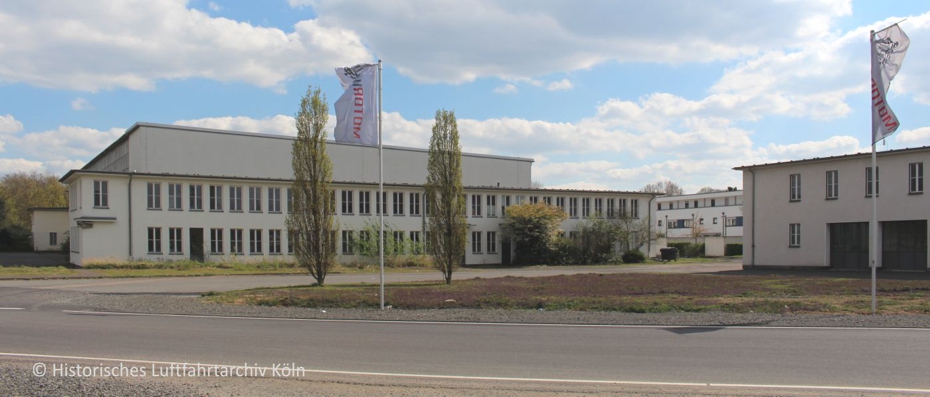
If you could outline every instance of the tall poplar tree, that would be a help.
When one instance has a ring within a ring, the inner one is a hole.
[[[443,274],[446,284],[451,284],[453,271],[464,261],[466,245],[467,224],[466,219],[466,205],[462,180],[462,157],[455,115],[453,111],[437,110],[430,143],[428,162],[428,173],[426,185],[426,198],[429,208],[429,218],[427,226],[428,241],[427,250],[432,257],[434,264]]]
[[[294,175],[292,194],[292,211],[287,218],[287,227],[295,241],[293,245],[295,255],[299,264],[308,268],[311,275],[321,287],[324,283],[326,276],[335,264],[334,192],[331,186],[332,180],[332,163],[326,151],[326,137],[325,126],[328,120],[328,107],[325,96],[321,94],[321,89],[310,86],[301,101],[300,109],[296,115],[297,137],[292,146],[292,164]]]

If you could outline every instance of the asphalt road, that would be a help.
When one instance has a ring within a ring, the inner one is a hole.
[[[150,361],[265,366],[286,363],[311,370],[427,376],[479,377],[560,380],[836,387],[930,389],[927,366],[930,349],[930,329],[858,329],[582,326],[332,321],[127,315],[78,313],[58,311],[0,310],[0,352],[5,353],[101,358]]]
[[[151,278],[22,280],[0,280],[0,288],[7,287],[111,293],[139,294],[148,293],[196,294],[211,291],[224,291],[253,288],[311,284],[315,281],[308,275],[266,275],[260,276],[165,277]],[[453,279],[506,277],[507,276],[532,277],[587,273],[711,273],[726,271],[737,271],[741,269],[741,261],[730,262],[656,265],[632,266],[547,267],[524,269],[463,270],[455,273]],[[430,269],[415,273],[387,273],[385,277],[387,283],[418,281],[441,281],[443,276],[437,271]],[[331,274],[326,279],[326,284],[363,283],[379,283],[379,275],[375,273],[363,273],[359,274]]]

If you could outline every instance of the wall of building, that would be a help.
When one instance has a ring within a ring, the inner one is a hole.
[[[872,217],[872,199],[866,196],[866,168],[871,166],[871,156],[861,155],[749,167],[743,171],[744,195],[744,266],[830,267],[829,223],[871,222]],[[906,220],[927,220],[930,215],[930,204],[924,193],[909,193],[908,176],[908,164],[928,160],[928,150],[911,150],[879,155],[879,188],[878,215],[880,222]],[[801,175],[801,200],[792,201],[788,195],[791,174]],[[836,198],[827,197],[827,171],[836,171],[838,176],[838,194]],[[789,246],[789,224],[800,224],[800,246]],[[877,260],[881,267],[881,254]],[[881,242],[881,228],[878,237]]]
[[[58,209],[54,208],[47,208],[43,209],[31,209],[32,217],[32,227],[33,245],[35,251],[55,251],[60,250],[63,243],[68,239],[69,229],[68,224],[69,220],[67,208]]]
[[[707,236],[725,236],[730,238],[743,236],[743,191],[725,191],[712,193],[662,197],[656,198],[656,218],[653,224],[656,229],[665,233],[670,240],[693,239],[692,219],[697,225],[698,237]],[[726,222],[726,230],[723,229]]]

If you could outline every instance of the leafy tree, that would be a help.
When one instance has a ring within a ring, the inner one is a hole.
[[[332,163],[326,151],[326,133],[324,129],[328,119],[328,107],[325,97],[318,88],[309,87],[301,101],[300,109],[296,115],[298,135],[292,146],[292,165],[295,179],[293,185],[293,212],[287,216],[287,228],[291,230],[296,241],[294,245],[294,254],[301,265],[307,267],[311,275],[320,286],[324,285],[326,276],[335,264],[335,228],[333,215],[335,208],[332,186]]]
[[[559,227],[568,215],[560,208],[543,203],[527,204],[514,205],[507,208],[507,219],[502,228],[502,237],[506,239],[513,239],[515,246],[515,264],[527,264],[548,263],[551,259],[551,255],[556,248],[559,241]]]
[[[0,227],[15,227],[31,229],[31,221],[28,209],[32,207],[67,207],[67,192],[65,186],[60,183],[55,175],[33,171],[31,172],[20,172],[4,175],[0,180],[0,199],[3,203],[4,212],[0,217],[3,222]]]
[[[648,184],[644,186],[641,190],[642,192],[651,193],[663,194],[669,196],[676,196],[683,195],[684,193],[683,189],[675,183],[669,180],[665,181],[660,181]]]
[[[575,254],[575,263],[590,264],[604,263],[613,259],[614,253],[614,247],[619,237],[619,228],[616,223],[612,223],[596,216],[591,216],[578,224],[575,229],[577,236],[573,243]]]
[[[427,224],[428,250],[433,259],[433,263],[443,274],[446,284],[451,284],[453,271],[464,261],[467,237],[466,205],[462,180],[462,158],[456,119],[453,111],[437,110],[428,153],[428,174],[426,184],[426,200],[430,209],[429,219]]]
[[[392,266],[397,266],[405,260],[411,262],[409,255],[421,255],[424,251],[424,244],[422,241],[418,242],[411,239],[408,234],[395,228],[391,223],[385,221],[384,228],[384,253],[386,263]],[[378,234],[381,229],[380,222],[368,220],[363,228],[353,235],[352,244],[353,252],[361,256],[372,258],[376,258],[380,256]],[[396,235],[395,232],[401,232]],[[394,238],[398,236],[401,238]]]

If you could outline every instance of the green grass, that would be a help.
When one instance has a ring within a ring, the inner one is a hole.
[[[627,312],[642,313],[721,311],[727,312],[864,314],[870,311],[869,280],[812,276],[790,276],[774,275],[758,276],[667,274],[582,274],[578,275],[531,278],[513,277],[461,280],[449,285],[437,283],[409,283],[389,285],[386,290],[385,303],[400,309],[433,309],[456,308],[489,309],[530,309]],[[379,304],[378,286],[373,284],[318,286],[304,286],[281,288],[266,288],[218,293],[202,297],[207,301],[219,303],[272,306],[290,306],[316,308],[377,308]],[[883,313],[930,314],[930,282],[918,280],[883,280],[879,285],[879,303]]]

